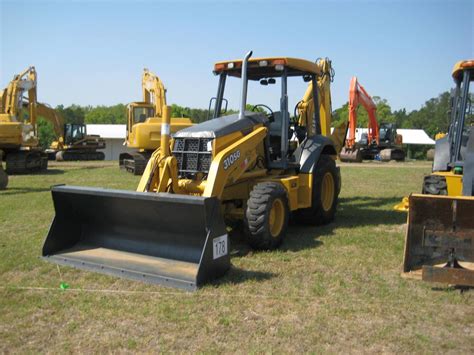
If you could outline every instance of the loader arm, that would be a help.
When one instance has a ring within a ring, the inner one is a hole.
[[[209,172],[206,180],[195,183],[185,179],[179,180],[176,158],[167,154],[163,154],[161,148],[155,151],[150,159],[136,191],[141,192],[167,192],[171,186],[173,193],[198,193],[205,197],[214,197],[221,198],[226,185],[236,182],[246,171],[248,167],[253,165],[257,158],[257,151],[256,147],[262,143],[266,136],[268,131],[266,127],[259,127],[249,134],[221,151],[213,158]]]
[[[154,104],[155,108],[155,113],[157,117],[162,117],[163,113],[161,108],[166,105],[166,90],[163,83],[157,75],[151,72],[147,69],[144,69],[142,80],[143,101],[146,103],[150,103]]]
[[[204,191],[203,196],[208,197],[216,197],[221,199],[225,186],[238,180],[245,172],[257,159],[257,146],[262,143],[266,136],[268,131],[267,127],[260,127],[220,152],[215,156],[211,164]]]

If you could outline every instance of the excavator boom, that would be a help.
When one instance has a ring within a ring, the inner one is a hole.
[[[21,174],[44,170],[47,168],[47,156],[39,146],[39,141],[37,129],[37,74],[34,67],[29,67],[19,74],[15,75],[13,79],[3,91],[0,100],[0,149],[6,161],[6,172],[9,174]]]
[[[162,81],[158,76],[145,68],[142,77],[142,87],[143,101],[130,103],[128,106],[128,111],[126,145],[130,148],[136,148],[138,151],[119,154],[119,166],[124,169],[137,175],[143,174],[144,170],[153,151],[160,146],[161,119],[163,115],[162,109],[166,104],[166,90]],[[173,118],[170,127],[170,131],[174,133],[181,129],[188,127],[192,124],[190,118]]]

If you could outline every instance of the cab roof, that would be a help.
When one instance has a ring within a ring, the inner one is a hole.
[[[462,78],[462,74],[463,70],[470,69],[474,69],[474,59],[469,59],[471,60],[465,60],[457,62],[454,66],[452,73],[454,80],[458,80]]]
[[[314,62],[302,59],[286,57],[263,57],[261,58],[250,58],[248,64],[248,78],[251,80],[257,80],[269,77],[278,77],[282,75],[281,65],[282,65],[286,68],[288,76],[301,76],[310,74],[318,75],[322,74],[321,68]],[[214,73],[219,74],[225,71],[229,76],[241,77],[242,58],[237,60],[221,61],[214,64]]]

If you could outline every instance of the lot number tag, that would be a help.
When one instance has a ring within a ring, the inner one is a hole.
[[[216,259],[225,255],[227,255],[228,251],[228,238],[227,234],[226,234],[219,237],[213,239],[213,259]]]

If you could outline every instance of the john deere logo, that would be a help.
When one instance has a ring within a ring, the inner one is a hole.
[[[226,170],[237,161],[240,157],[240,150],[237,150],[224,159],[224,170]]]

